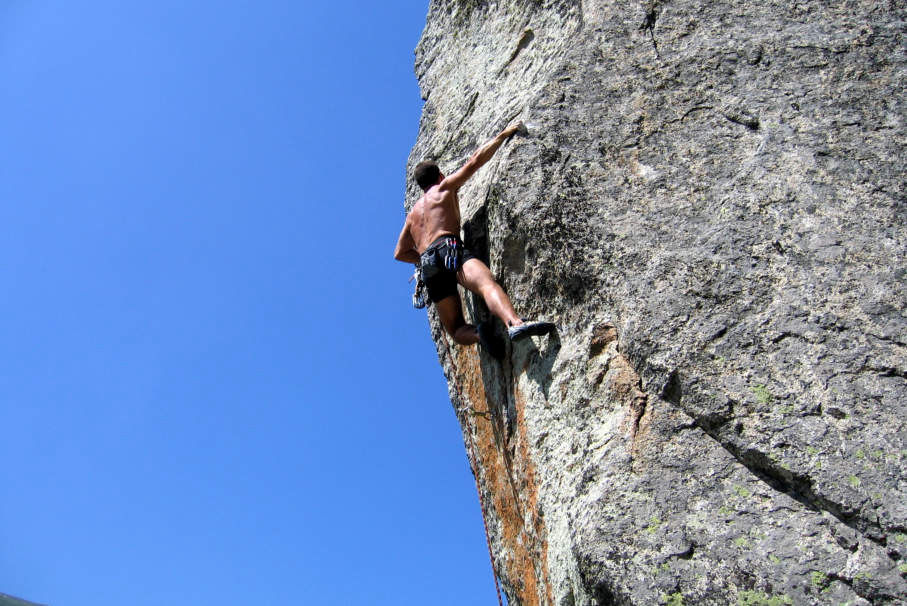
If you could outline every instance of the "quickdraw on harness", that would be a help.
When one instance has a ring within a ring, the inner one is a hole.
[[[412,298],[413,307],[417,309],[422,309],[426,307],[428,303],[428,299],[424,282],[422,278],[421,267],[417,265],[414,273],[410,280],[410,282],[416,281],[415,289]]]
[[[445,269],[451,272],[458,271],[462,264],[463,246],[458,238],[446,238],[445,242],[446,248],[445,254],[443,259]]]

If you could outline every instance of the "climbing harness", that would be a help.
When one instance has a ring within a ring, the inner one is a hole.
[[[416,281],[412,302],[415,309],[421,309],[427,306],[429,299],[425,281],[432,278],[445,271],[453,273],[459,271],[462,267],[464,252],[464,244],[457,238],[452,236],[439,239],[421,254],[414,274],[410,282]]]
[[[470,426],[465,417],[460,420],[467,428],[469,439],[467,443],[468,453],[468,458],[474,479],[482,517],[483,525],[492,571],[499,606],[503,606],[499,582],[494,563],[494,559],[486,517],[486,512],[478,477],[478,460],[474,441]],[[446,356],[451,366],[451,382],[457,397],[459,407],[456,411],[458,418],[466,412],[462,406],[463,398],[457,381],[458,371],[455,361],[448,345],[446,337],[442,334],[438,340],[444,345]]]
[[[443,271],[454,272],[458,271],[462,265],[464,247],[461,241],[454,237],[447,237],[436,242],[422,253],[419,265],[421,269],[423,279],[429,279]]]

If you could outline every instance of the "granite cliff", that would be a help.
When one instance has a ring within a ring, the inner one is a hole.
[[[602,605],[611,604],[907,604],[907,202],[905,198],[905,106],[907,5],[902,1],[656,0],[433,0],[416,54],[416,72],[425,102],[419,134],[408,164],[432,157],[448,172],[514,117],[527,122],[530,136],[512,138],[460,193],[466,242],[484,257],[522,315],[556,321],[559,333],[518,343],[502,364],[478,349],[454,346],[429,310],[430,325],[479,489],[497,575],[510,604]],[[467,318],[480,320],[489,314],[480,300],[465,295]],[[406,205],[419,196],[410,182]]]

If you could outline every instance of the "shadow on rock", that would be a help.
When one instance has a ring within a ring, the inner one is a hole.
[[[527,338],[513,344],[513,350],[511,358],[513,362],[513,370],[515,374],[525,372],[531,381],[535,382],[547,400],[549,396],[549,391],[552,381],[552,369],[561,348],[561,341],[557,329],[545,337],[535,338]],[[536,338],[544,345],[541,350],[536,344]]]

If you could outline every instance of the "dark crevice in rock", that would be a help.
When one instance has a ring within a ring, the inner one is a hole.
[[[595,604],[599,606],[628,606],[635,603],[627,596],[622,594],[602,569],[602,564],[593,560],[587,555],[579,553],[574,553],[578,563],[579,573],[585,587],[589,589]]]
[[[463,225],[464,245],[488,266],[489,263],[488,226],[488,220],[487,205],[482,205]]]
[[[675,405],[680,403],[682,392],[678,374],[675,368],[670,374],[662,389],[661,398]]]
[[[881,368],[869,368],[868,370],[872,371],[876,373],[882,377],[898,377],[903,379],[907,379],[907,371],[900,369],[892,367],[885,367]]]
[[[722,445],[753,473],[776,491],[783,492],[806,507],[814,511],[819,511],[823,508],[814,503],[815,497],[811,499],[807,496],[813,493],[811,479],[803,476],[787,473],[787,479],[764,452],[754,449],[739,450],[732,446],[729,448],[723,444]]]
[[[534,40],[535,34],[531,28],[527,28],[523,33],[518,42],[516,48],[511,55],[508,60],[498,73],[499,76],[509,67],[521,52],[523,50],[528,47],[530,43]]]
[[[648,399],[644,396],[633,399],[631,406],[631,412],[633,415],[631,431],[633,441],[633,445],[635,448],[635,441],[639,430],[640,422],[646,411]]]
[[[690,542],[683,551],[677,553],[669,554],[668,557],[671,558],[677,558],[683,560],[688,560],[692,559],[696,551],[696,547],[694,543]]]
[[[758,118],[744,112],[728,112],[723,114],[726,119],[734,123],[744,126],[753,131],[758,131],[760,127],[760,123]]]
[[[839,408],[835,407],[829,407],[826,411],[828,415],[838,420],[842,420],[847,418],[847,413]]]
[[[654,5],[649,6],[646,12],[643,22],[639,27],[640,31],[648,33],[652,42],[654,51],[657,58],[660,58],[657,42],[654,35],[654,29],[658,17],[657,6],[653,4]]]
[[[696,106],[688,110],[681,116],[680,120],[681,122],[694,113],[698,111],[705,111],[713,109],[714,106],[704,105],[702,106]]]
[[[886,543],[885,534],[877,521],[871,521],[860,515],[859,510],[848,509],[843,504],[832,501],[817,493],[812,478],[783,467],[763,451],[723,438],[722,434],[730,418],[727,413],[733,412],[726,410],[716,414],[695,416],[681,406],[682,389],[676,368],[669,375],[660,393],[662,399],[684,410],[691,416],[693,422],[755,475],[773,489],[786,494],[812,511],[829,513],[842,523],[858,532],[867,539],[883,547]],[[738,422],[734,427],[734,438],[743,434],[743,424]]]
[[[824,590],[834,581],[838,581],[848,586],[849,587],[853,588],[853,579],[847,578],[832,572],[833,573],[827,573],[824,582],[817,583],[818,589]],[[866,597],[865,595],[861,597]]]
[[[858,532],[864,537],[881,546],[885,547],[885,539],[881,528],[877,522],[872,522],[860,516],[858,511],[848,510],[842,504],[831,501],[816,492],[813,485],[813,479],[782,467],[765,453],[754,448],[749,448],[722,439],[716,425],[708,420],[694,419],[704,431],[755,475],[776,491],[783,492],[809,509],[818,512],[828,512],[842,523]]]

